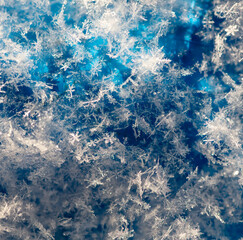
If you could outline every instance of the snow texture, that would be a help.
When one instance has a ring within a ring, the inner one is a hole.
[[[209,0],[0,0],[0,239],[7,240],[133,240],[243,240],[243,206],[242,101],[242,14],[243,6],[241,1]]]

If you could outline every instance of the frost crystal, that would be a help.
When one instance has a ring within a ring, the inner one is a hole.
[[[243,239],[242,198],[243,176],[242,131],[242,5],[241,1],[204,0],[35,0],[0,0],[0,181],[0,239],[27,240],[35,239],[106,240],[184,240],[205,239],[238,240]]]

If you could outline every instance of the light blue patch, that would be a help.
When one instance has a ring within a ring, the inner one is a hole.
[[[211,79],[203,78],[203,79],[199,81],[199,89],[202,91],[209,92],[213,91],[212,81]]]
[[[118,85],[122,84],[123,80],[122,79],[122,75],[118,69],[113,69],[115,70],[114,73],[110,79],[113,81],[111,82],[113,82],[117,85]]]

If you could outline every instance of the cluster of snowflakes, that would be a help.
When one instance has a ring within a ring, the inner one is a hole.
[[[242,5],[240,1],[206,0],[0,0],[0,239],[13,240],[47,239],[94,240],[186,240],[203,239],[236,240],[243,239],[243,211],[242,96]]]

